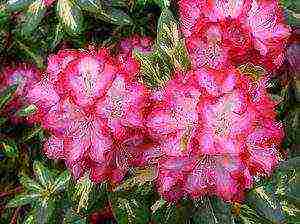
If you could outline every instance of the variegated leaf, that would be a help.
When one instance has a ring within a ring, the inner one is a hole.
[[[32,3],[29,6],[26,12],[24,20],[20,28],[21,34],[27,36],[31,34],[37,27],[40,23],[46,11],[46,5],[45,5],[43,0],[37,0]]]
[[[77,35],[82,32],[83,28],[83,16],[81,11],[78,5],[76,5],[73,1],[69,0],[58,0],[57,5],[57,15],[61,23],[68,34],[73,35]]]

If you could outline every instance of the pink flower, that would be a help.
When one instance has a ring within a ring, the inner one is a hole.
[[[229,153],[230,154],[218,155],[210,155],[212,156],[205,155],[201,158],[197,159],[194,167],[192,172],[188,176],[186,184],[187,191],[191,196],[195,198],[209,194],[210,195],[216,195],[226,201],[235,201],[239,202],[243,200],[244,194],[245,189],[250,188],[252,184],[252,178],[247,168],[239,157],[238,155],[234,155]]]
[[[159,192],[168,200],[176,200],[183,196],[189,195],[193,197],[199,197],[205,195],[216,195],[227,201],[239,201],[243,200],[245,190],[251,188],[253,181],[253,176],[269,176],[278,163],[278,151],[283,136],[282,125],[275,120],[275,103],[267,96],[265,78],[256,81],[242,75],[236,70],[231,68],[226,71],[217,72],[212,69],[201,69],[189,73],[185,78],[190,82],[183,82],[184,78],[178,77],[168,83],[165,93],[159,98],[155,97],[158,102],[149,114],[146,124],[152,137],[160,139],[160,147],[165,156],[158,161],[158,176],[157,183]],[[264,104],[267,110],[262,111]]]
[[[143,114],[141,113],[147,91],[143,85],[134,80],[134,77],[128,78],[128,73],[121,70],[119,64],[112,60],[104,48],[99,51],[93,50],[88,51],[62,50],[48,59],[49,65],[43,79],[32,88],[27,95],[28,100],[38,106],[38,111],[34,119],[40,122],[43,127],[50,131],[52,135],[44,145],[45,154],[50,158],[63,159],[76,178],[80,177],[89,171],[91,179],[95,182],[106,180],[120,182],[130,166],[144,164],[142,153],[152,146],[146,140],[146,133],[143,127]]]
[[[288,26],[284,24],[283,13],[277,1],[261,0],[244,0],[240,1],[234,0],[227,1],[223,0],[209,1],[200,0],[196,1],[179,1],[180,16],[183,32],[187,39],[187,47],[191,55],[193,65],[199,68],[204,66],[218,69],[222,69],[222,66],[226,67],[229,64],[239,64],[247,62],[264,65],[269,70],[273,70],[279,67],[283,63],[284,57],[285,49],[290,32]]]
[[[47,7],[48,7],[52,6],[55,1],[56,0],[43,0],[44,5]]]
[[[2,79],[0,83],[0,92],[5,90],[9,86],[17,84],[18,86],[13,98],[11,102],[7,105],[5,109],[5,113],[9,114],[12,121],[16,123],[23,121],[23,119],[17,118],[13,113],[17,110],[22,108],[20,107],[26,106],[28,103],[26,99],[26,95],[31,88],[36,83],[40,80],[40,72],[34,67],[26,64],[22,64],[15,67],[6,67],[2,72]]]
[[[200,17],[205,16],[209,13],[211,9],[210,4],[208,0],[180,0],[178,3],[182,28],[182,31],[185,37],[189,37],[194,32],[194,28],[197,22]]]
[[[199,19],[196,25],[197,29],[190,37],[186,39],[187,48],[189,52],[193,65],[198,68],[205,67],[217,69],[223,69],[228,66],[229,59],[228,58],[228,50],[230,49],[223,44],[222,27],[217,23],[211,23],[208,19],[204,17]]]
[[[211,1],[211,6],[212,10],[211,10],[209,15],[207,16],[213,21],[220,21],[224,20],[228,18],[240,20],[244,18],[248,11],[249,11],[252,0],[215,0]]]
[[[24,97],[27,93],[34,83],[38,82],[40,78],[39,73],[39,72],[35,67],[24,64],[11,68],[13,67],[9,67],[5,68],[2,72],[2,76],[3,76],[1,83],[1,91],[5,89],[6,87],[17,84],[18,86],[16,93],[17,96]]]
[[[261,63],[265,64],[268,69],[272,69],[277,68],[283,63],[285,48],[290,32],[289,27],[286,25],[284,23],[283,13],[277,1],[261,0],[262,1],[252,0],[251,8],[245,21],[245,22],[249,27],[251,31],[253,38],[255,49],[259,51],[260,55],[262,56]]]
[[[184,77],[179,73],[175,79],[169,81],[162,94],[161,99],[156,99],[155,105],[151,110],[146,121],[146,125],[149,129],[150,134],[154,139],[158,139],[161,143],[163,152],[171,156],[177,156],[186,154],[190,150],[189,146],[190,146],[189,142],[192,137],[198,122],[198,116],[196,108],[200,95],[200,91],[194,86],[192,72],[190,76]]]

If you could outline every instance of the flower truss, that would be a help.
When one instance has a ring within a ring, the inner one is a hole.
[[[40,80],[40,72],[33,66],[25,64],[21,64],[14,67],[7,67],[1,72],[0,87],[0,92],[2,92],[8,87],[14,85],[18,85],[13,98],[5,108],[4,112],[8,115],[13,122],[17,123],[23,120],[14,116],[16,111],[29,103],[26,100],[26,96],[31,87]]]
[[[284,51],[289,35],[289,28],[284,23],[284,17],[278,1],[264,0],[232,0],[228,1],[222,0],[211,0],[207,1],[201,0],[181,0],[179,3],[179,8],[183,32],[186,37],[187,46],[191,56],[193,64],[198,67],[204,66],[219,69],[226,67],[229,64],[239,64],[247,62],[264,65],[269,71],[277,68],[282,64],[284,57]]]
[[[41,123],[43,127],[50,131],[52,135],[44,145],[45,154],[50,158],[63,159],[77,179],[89,171],[91,180],[97,183],[105,180],[109,180],[114,183],[120,181],[131,165],[140,165],[142,152],[151,143],[147,139],[145,130],[143,126],[142,111],[144,100],[148,93],[147,89],[135,80],[134,74],[125,71],[122,66],[111,58],[106,49],[98,50],[61,50],[55,55],[49,56],[47,72],[43,76],[42,80],[33,87],[27,95],[27,99],[38,107],[38,111],[32,119]]]
[[[153,40],[147,37],[131,36],[120,41],[114,59],[106,48],[98,49],[90,47],[86,50],[76,50],[66,49],[48,57],[48,66],[41,78],[33,72],[29,73],[13,72],[4,76],[4,85],[20,82],[17,92],[27,103],[34,104],[38,110],[28,120],[40,123],[42,127],[49,131],[50,136],[44,145],[44,152],[50,158],[64,160],[73,175],[77,179],[87,174],[95,184],[107,180],[114,184],[120,182],[131,167],[149,165],[156,169],[156,183],[159,193],[168,201],[175,201],[184,196],[196,198],[206,195],[215,195],[227,201],[242,201],[246,190],[251,188],[256,178],[269,176],[278,164],[281,142],[284,136],[282,123],[276,121],[275,104],[269,97],[266,89],[268,78],[268,73],[256,78],[241,73],[235,66],[249,62],[256,65],[262,65],[269,71],[276,69],[283,63],[285,45],[289,34],[289,28],[284,24],[281,10],[277,1],[261,0],[207,0],[180,0],[179,7],[182,29],[193,66],[188,72],[175,71],[172,78],[164,87],[151,91],[139,81],[140,64],[132,55],[134,48],[145,53],[153,50]]]
[[[160,146],[165,155],[158,163],[158,178],[157,183],[159,191],[166,199],[173,201],[185,195],[196,197],[207,195],[216,195],[227,201],[241,201],[244,195],[244,191],[252,186],[254,177],[270,175],[278,162],[278,151],[283,134],[282,125],[275,120],[274,103],[267,95],[265,84],[266,78],[255,80],[242,75],[236,70],[232,68],[225,72],[217,72],[211,69],[204,69],[192,71],[186,76],[179,75],[169,82],[160,97],[155,97],[158,106],[150,113],[146,124],[150,131],[152,137],[162,139]]]

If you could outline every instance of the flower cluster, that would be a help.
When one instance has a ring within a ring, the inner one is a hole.
[[[42,127],[50,131],[52,135],[45,144],[44,151],[49,158],[64,159],[74,176],[78,178],[88,172],[94,182],[109,180],[114,183],[120,181],[131,165],[139,165],[145,145],[151,144],[147,139],[145,130],[143,126],[142,111],[144,100],[148,93],[147,89],[137,81],[133,74],[123,70],[117,62],[113,60],[105,49],[97,50],[61,50],[55,55],[49,57],[47,70],[40,81],[28,92],[27,97],[28,101],[37,105],[38,111],[34,116],[35,120],[41,123]]]
[[[26,101],[26,96],[32,85],[40,80],[40,72],[34,66],[30,66],[26,64],[20,64],[22,65],[17,65],[13,67],[7,67],[1,71],[0,84],[0,92],[3,92],[8,86],[17,85],[17,88],[14,95],[13,100],[8,103],[5,108],[4,113],[8,114],[12,121],[16,123],[23,121],[22,119],[15,116],[15,112],[20,108],[28,104],[27,99]]]
[[[114,184],[120,182],[131,167],[150,165],[156,169],[156,182],[159,193],[169,201],[175,201],[184,196],[197,197],[205,195],[215,195],[227,201],[242,201],[245,190],[251,188],[256,177],[269,176],[278,163],[280,145],[284,135],[282,124],[276,120],[275,103],[269,97],[266,89],[268,78],[267,72],[260,77],[252,77],[242,73],[236,67],[240,64],[249,62],[258,65],[263,65],[268,71],[278,68],[283,61],[285,44],[289,34],[289,28],[284,24],[281,10],[277,2],[268,0],[216,0],[212,1],[198,0],[180,0],[179,5],[181,23],[187,46],[192,62],[192,69],[186,72],[177,71],[163,88],[151,91],[139,80],[140,64],[132,55],[134,47],[142,52],[150,52],[152,48],[152,40],[147,37],[134,36],[124,39],[119,43],[116,57],[112,57],[107,49],[69,50],[61,50],[56,54],[49,56],[47,69],[42,76],[32,79],[28,84],[20,85],[18,92],[26,102],[36,105],[37,111],[30,119],[41,124],[51,135],[44,145],[44,152],[50,158],[64,160],[74,177],[78,178],[88,173],[92,181],[98,183],[107,180]],[[12,80],[18,79],[17,75],[12,75]],[[25,73],[22,77],[34,77]]]
[[[278,163],[280,143],[283,137],[283,127],[275,118],[275,104],[269,97],[266,90],[267,75],[257,78],[242,74],[235,68],[242,63],[250,63],[263,66],[267,71],[271,71],[279,67],[283,62],[285,46],[289,35],[289,29],[283,22],[282,12],[277,1],[259,0],[226,1],[220,0],[213,1],[195,0],[191,1],[181,0],[179,4],[180,20],[193,67],[187,74],[177,74],[155,98],[156,103],[146,119],[146,125],[152,138],[159,139],[161,150],[164,156],[159,160],[157,168],[158,172],[157,184],[160,194],[172,201],[186,195],[197,197],[205,195],[216,195],[227,201],[242,201],[245,190],[251,187],[256,177],[269,175]]]
[[[239,64],[247,62],[264,65],[269,70],[277,68],[282,64],[284,57],[284,50],[289,34],[289,28],[284,23],[284,17],[278,1],[262,0],[216,0],[212,1],[200,0],[182,0],[179,2],[180,16],[182,24],[182,30],[186,38],[187,45],[192,59],[193,64],[197,67],[205,66],[218,69],[226,68],[227,64]]]
[[[267,95],[265,82],[267,78],[262,78],[256,81],[246,76],[242,76],[237,70],[233,69],[223,72],[202,69],[189,72],[186,76],[179,75],[168,83],[161,97],[157,99],[157,107],[150,113],[146,124],[153,138],[159,138],[164,156],[158,163],[158,178],[157,182],[160,193],[169,200],[175,200],[184,195],[195,197],[206,195],[216,195],[228,201],[241,201],[245,190],[251,187],[255,176],[263,176],[270,175],[278,162],[278,150],[283,134],[282,125],[275,120],[274,103]]]

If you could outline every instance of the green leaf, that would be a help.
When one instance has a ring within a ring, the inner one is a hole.
[[[37,125],[31,128],[25,129],[22,134],[22,136],[20,140],[20,142],[25,142],[32,139],[34,137],[42,132],[42,130],[41,126]]]
[[[274,223],[282,223],[286,220],[285,219],[283,212],[282,207],[278,199],[275,195],[275,192],[269,192],[264,189],[264,187],[258,187],[260,188],[253,189],[247,196],[247,204],[259,214],[263,216],[271,222]]]
[[[110,197],[111,205],[112,203],[112,208],[118,223],[122,223],[137,224],[148,224],[150,219],[149,215],[149,211],[138,201],[134,198],[130,198],[120,197],[119,198],[117,194],[112,194]]]
[[[164,9],[161,14],[158,22],[157,37],[157,41],[156,41],[158,49],[166,60],[165,59],[166,63],[171,63],[175,69],[188,70],[190,67],[190,62],[184,40],[180,31],[178,21],[174,17],[172,13],[169,9]]]
[[[16,115],[20,117],[26,117],[30,115],[31,115],[36,112],[37,108],[35,105],[28,105],[30,106],[26,106],[22,108],[16,112]]]
[[[38,183],[32,179],[25,175],[22,175],[20,178],[20,183],[25,187],[27,191],[32,192],[36,192],[36,193],[42,190],[42,189],[39,183]]]
[[[46,167],[40,162],[39,161],[35,161],[33,165],[33,168],[36,176],[38,180],[42,185],[43,186],[47,187],[47,185],[51,185],[53,182],[53,177],[50,170]]]
[[[173,203],[167,203],[169,202],[164,203],[162,200],[162,204],[158,206],[158,207],[154,209],[154,205],[151,206],[153,212],[152,213],[152,217],[155,221],[155,223],[167,224],[170,223],[189,223],[189,218],[193,215],[195,211],[193,211],[192,206],[192,204],[190,200],[182,199],[177,204]],[[160,204],[160,201],[156,203]]]
[[[31,211],[30,215],[29,213],[25,219],[23,224],[36,224],[37,222],[36,223],[36,218],[35,213],[34,215]]]
[[[163,8],[161,9],[165,8],[169,8],[170,6],[170,0],[155,0],[153,1],[161,7],[159,8]]]
[[[136,170],[136,173],[133,175],[135,176],[128,179],[124,182],[116,187],[114,190],[115,191],[124,191],[129,190],[136,186],[140,186],[146,184],[144,183],[150,182],[155,179],[155,174],[154,170],[149,168],[150,169],[144,169]]]
[[[34,201],[38,199],[39,195],[40,194],[20,194],[22,195],[18,195],[14,198],[9,201],[6,206],[9,207],[19,207],[24,205],[33,203]]]
[[[257,79],[266,74],[266,70],[262,67],[261,66],[257,66],[251,63],[248,63],[238,66],[239,71],[245,75],[252,77],[256,79]]]
[[[7,157],[13,158],[14,157],[18,157],[19,151],[18,152],[18,147],[15,141],[11,139],[5,139],[0,141],[1,145],[2,145],[3,151]]]
[[[8,118],[0,117],[0,126],[1,126],[6,123],[7,119]]]
[[[64,218],[63,224],[86,224],[87,222],[86,218],[83,218],[81,217],[77,214],[71,209],[69,209]]]
[[[152,214],[153,213],[154,213],[159,209],[163,207],[161,206],[164,206],[167,202],[162,198],[161,198],[155,202],[151,207]]]
[[[134,6],[133,7],[135,11],[141,11],[145,8],[147,1],[148,0],[137,0],[135,1],[134,2]]]
[[[145,83],[152,87],[162,87],[170,78],[171,70],[170,66],[161,59],[161,54],[160,56],[159,52],[155,52],[144,54],[134,50],[134,54],[133,52],[135,58],[140,61],[141,65],[141,70]]]
[[[73,36],[75,36],[79,34],[83,31],[83,16],[81,11],[78,5],[76,5],[73,1],[69,0],[58,0],[57,5],[57,15],[60,21],[67,33]]]
[[[45,5],[43,0],[37,0],[35,1],[29,5],[28,9],[27,9],[23,23],[21,24],[20,31],[22,35],[27,36],[31,35],[31,34],[37,27],[40,23],[46,11],[46,5]]]
[[[240,210],[239,219],[241,219],[243,223],[248,224],[274,224],[269,220],[267,219],[262,216],[245,204],[241,206]]]
[[[44,68],[43,58],[37,53],[33,51],[33,49],[25,45],[21,42],[17,40],[15,40],[18,45],[19,45],[20,49],[24,51],[30,58],[32,58],[37,67],[41,69]]]
[[[9,22],[9,13],[6,6],[3,4],[4,5],[0,5],[0,27],[1,29],[5,29],[8,26]]]
[[[91,15],[102,20],[106,22],[111,23],[117,25],[128,25],[132,24],[132,20],[126,13],[121,10],[115,8],[109,7],[108,7],[104,4],[98,0],[79,0],[79,4],[82,9],[91,13],[93,14]]]
[[[54,211],[55,207],[55,202],[50,200],[46,201],[42,201],[39,203],[35,205],[35,206],[37,221],[38,224],[44,224],[49,223],[50,220]]]
[[[16,84],[8,87],[1,93],[0,98],[0,112],[3,109],[6,104],[10,102],[13,98],[13,96],[16,91],[18,87],[18,85]]]
[[[78,201],[77,212],[77,213],[83,208],[87,209],[86,208],[88,207],[89,197],[90,194],[94,185],[90,179],[88,174],[86,174],[86,175],[79,179],[79,180],[76,185],[75,190],[75,194],[73,200],[74,200]]]
[[[89,194],[89,199],[87,209],[86,208],[83,212],[86,214],[89,214],[94,211],[102,209],[107,206],[108,202],[107,191],[107,185],[109,185],[105,182],[100,183],[102,184],[94,185],[94,186]]]
[[[176,208],[175,204],[169,203],[163,203],[162,205],[157,208],[155,208],[154,209],[153,204],[151,208],[153,212],[153,218],[156,222],[157,223],[165,224],[172,223],[176,223]]]
[[[8,0],[6,4],[7,4],[7,6],[8,10],[12,12],[21,10],[25,8],[30,5],[33,1],[34,0]]]
[[[105,5],[107,5],[107,7],[112,7],[123,8],[127,8],[128,6],[128,2],[125,0],[102,0]]]
[[[296,157],[289,159],[286,161],[284,161],[280,163],[278,168],[276,169],[278,170],[287,171],[285,170],[291,169],[295,169],[300,170],[300,156],[299,156],[297,157]]]
[[[220,199],[216,197],[203,197],[202,199],[198,200],[195,202],[196,208],[197,210],[192,217],[193,222],[198,224],[202,223],[215,224],[224,224],[228,223],[229,224],[234,223],[233,217],[231,213],[231,208],[229,204],[227,204]]]
[[[65,189],[71,178],[71,175],[70,174],[67,170],[65,171],[58,176],[59,177],[55,179],[54,186],[54,191],[60,190],[58,191]]]
[[[132,19],[123,11],[118,9],[112,8],[102,10],[100,14],[95,14],[95,16],[102,20],[107,22],[113,24],[121,26],[131,25],[132,23]]]
[[[64,34],[62,25],[58,23],[56,26],[54,34],[52,38],[51,39],[52,41],[51,42],[50,49],[54,50],[61,41],[63,40]]]
[[[98,14],[96,13],[101,13],[101,10],[102,12],[104,6],[102,2],[98,0],[78,0],[78,5],[84,10],[90,12],[94,14],[94,13]]]

